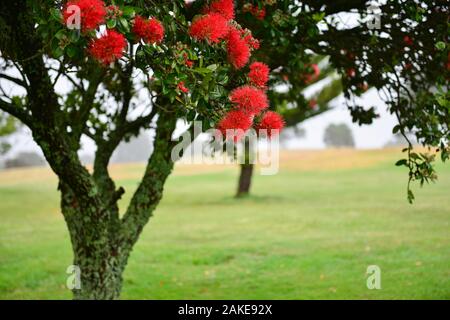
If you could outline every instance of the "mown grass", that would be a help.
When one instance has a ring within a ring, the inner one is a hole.
[[[406,171],[392,165],[400,155],[397,151],[341,151],[283,153],[281,172],[274,176],[255,176],[253,196],[237,200],[233,198],[237,172],[235,167],[217,167],[203,171],[200,167],[180,166],[168,181],[164,198],[133,252],[126,271],[122,299],[396,299],[450,299],[450,196],[450,168],[446,165],[439,165],[440,182],[416,190],[417,201],[410,206],[405,199]],[[71,264],[70,241],[60,212],[56,180],[46,168],[0,172],[0,299],[69,299],[72,295],[65,287],[67,266]],[[142,165],[113,166],[114,174],[128,191],[121,204],[124,208],[142,172]],[[368,290],[366,286],[366,267],[378,264],[382,273],[382,290]]]

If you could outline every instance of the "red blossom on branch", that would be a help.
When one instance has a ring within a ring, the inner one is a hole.
[[[177,86],[178,89],[184,93],[188,93],[189,91],[189,89],[185,87],[185,85],[183,81],[180,81]]]
[[[236,109],[240,110],[249,115],[255,115],[268,108],[269,102],[266,94],[261,90],[257,88],[250,86],[243,86],[233,90],[230,95],[230,100],[234,105]]]
[[[269,111],[265,113],[260,122],[256,127],[257,130],[267,130],[267,134],[269,138],[280,133],[283,128],[284,128],[285,124],[283,117],[279,114],[275,112],[271,111]]]
[[[189,33],[192,37],[198,40],[206,40],[212,43],[217,43],[221,40],[226,37],[229,28],[227,20],[221,15],[216,13],[210,13],[195,20],[192,24],[190,28]]]
[[[304,80],[306,84],[309,84],[318,79],[320,75],[320,69],[317,64],[313,64],[308,67],[312,68],[313,72],[306,75]]]
[[[266,14],[266,10],[265,7],[260,8],[256,5],[255,5],[248,3],[243,5],[243,12],[248,12],[252,14],[253,16],[259,20],[263,20],[264,19]]]
[[[231,28],[228,35],[227,42],[227,49],[228,59],[231,64],[237,69],[244,67],[247,63],[250,57],[250,50],[245,39],[241,38],[241,32],[235,28]]]
[[[150,19],[145,19],[140,16],[136,16],[133,27],[133,31],[139,38],[144,40],[144,42],[152,44],[155,43],[159,43],[163,40],[164,36],[164,28],[161,22],[154,18]]]
[[[352,78],[356,76],[356,70],[354,68],[350,68],[346,70],[346,75],[350,78]]]
[[[125,37],[121,34],[113,30],[109,30],[108,33],[97,39],[93,39],[88,49],[89,53],[98,61],[105,65],[107,65],[119,59],[123,56],[123,52],[126,46],[126,42]]]
[[[270,70],[268,66],[266,64],[259,62],[255,62],[250,65],[250,71],[248,75],[250,80],[251,84],[258,87],[263,88],[265,87],[269,79],[269,74]]]
[[[65,24],[70,23],[69,19],[73,18],[74,12],[67,10],[71,6],[76,6],[80,9],[80,13],[81,27],[83,32],[95,30],[100,24],[104,23],[107,12],[104,2],[100,0],[74,0],[66,3],[63,10],[63,20]]]
[[[232,0],[215,0],[217,1],[213,1],[208,8],[207,6],[205,11],[209,13],[216,13],[222,15],[226,20],[230,20],[234,19],[235,14],[234,9],[234,1]]]
[[[232,110],[226,114],[224,118],[218,123],[217,127],[222,133],[225,137],[230,138],[227,134],[227,130],[233,130],[233,138],[235,142],[239,141],[245,133],[252,125],[252,117],[245,113],[239,110]]]

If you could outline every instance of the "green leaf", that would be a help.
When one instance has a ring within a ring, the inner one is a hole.
[[[409,188],[408,193],[408,200],[410,204],[412,204],[415,198],[413,193]]]
[[[121,8],[122,11],[124,16],[134,16],[135,12],[135,11],[134,7],[129,6],[125,6]]]
[[[395,126],[394,127],[392,133],[393,131],[393,135],[394,134],[398,133],[400,131],[401,127],[399,124]]]
[[[395,165],[397,166],[401,166],[405,165],[406,167],[407,163],[407,159],[402,159],[398,161],[397,161]]]
[[[62,16],[61,11],[55,8],[51,8],[53,9],[50,9],[50,14],[52,19],[57,21],[61,21],[62,20]]]
[[[54,58],[58,58],[62,56],[63,56],[64,52],[64,51],[61,47],[57,47],[52,50],[53,56]]]
[[[127,31],[129,31],[129,25],[126,19],[122,17],[119,20],[119,21],[123,28]]]
[[[440,41],[436,43],[435,46],[438,50],[442,51],[445,50],[446,46],[446,44],[444,42]]]
[[[55,35],[55,38],[59,40],[60,40],[66,36],[66,30],[64,29],[59,30]]]
[[[212,70],[210,71],[215,71],[218,67],[218,65],[216,64],[212,64],[208,66],[207,65],[207,69]]]
[[[70,45],[66,47],[66,51],[67,55],[71,58],[75,57],[78,53],[79,51],[78,47],[71,45]]]
[[[116,27],[116,20],[108,20],[107,23],[107,27],[110,29],[112,29]]]

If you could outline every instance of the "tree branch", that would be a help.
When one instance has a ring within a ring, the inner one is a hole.
[[[137,240],[142,230],[148,221],[157,205],[162,197],[163,187],[167,178],[172,171],[174,163],[171,158],[171,137],[176,125],[176,117],[162,113],[159,115],[154,146],[154,150],[147,165],[144,176],[138,188],[132,198],[125,214],[121,221],[120,236],[120,241],[122,249],[124,253],[124,259],[127,259],[132,247]]]
[[[28,87],[26,83],[24,81],[14,77],[10,76],[6,74],[0,74],[0,78],[2,78],[14,83],[25,88],[27,88]]]
[[[18,119],[30,128],[33,128],[33,124],[31,116],[24,110],[18,108],[12,104],[0,99],[0,109]]]

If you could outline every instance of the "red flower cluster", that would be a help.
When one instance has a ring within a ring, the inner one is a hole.
[[[183,81],[180,81],[177,86],[178,89],[184,93],[188,93],[189,91],[189,89],[185,87],[185,85]]]
[[[285,124],[284,120],[281,115],[277,113],[272,111],[267,111],[264,115],[262,119],[258,125],[256,127],[257,130],[267,130],[268,137],[271,137],[277,134],[284,128]]]
[[[349,78],[352,78],[356,76],[356,72],[354,68],[350,68],[346,70],[346,73]]]
[[[115,19],[123,15],[123,13],[118,6],[114,5],[109,5],[107,8],[107,15],[108,19]]]
[[[235,14],[234,9],[234,1],[232,0],[217,0],[213,2],[212,2],[209,7],[206,7],[206,12],[212,13],[216,13],[222,15],[226,20],[230,20],[234,19]]]
[[[250,50],[245,39],[241,37],[241,32],[235,28],[231,28],[228,35],[227,44],[227,51],[229,62],[237,69],[244,67],[247,63],[250,57]]]
[[[140,16],[136,16],[133,27],[133,31],[138,37],[142,39],[147,43],[153,44],[154,43],[159,43],[163,40],[164,36],[164,28],[161,22],[156,19],[145,19]]]
[[[407,35],[405,35],[403,39],[404,42],[406,46],[412,46],[414,43],[411,37]]]
[[[248,35],[244,35],[244,39],[247,45],[248,46],[252,49],[256,50],[259,49],[260,45],[259,41],[252,36],[251,34],[246,34]]]
[[[312,68],[313,72],[306,75],[304,80],[305,84],[309,84],[318,79],[318,78],[320,74],[320,70],[317,64],[313,64],[308,67]]]
[[[259,62],[255,62],[250,65],[250,71],[248,75],[250,80],[251,84],[257,87],[264,88],[266,85],[269,79],[269,74],[270,70],[268,66],[266,64]]]
[[[190,28],[189,33],[192,37],[198,40],[206,40],[212,43],[218,43],[221,39],[225,38],[228,32],[228,21],[220,14],[214,13],[210,13],[199,18],[195,20],[192,24]]]
[[[126,41],[124,36],[116,31],[110,30],[107,34],[99,38],[92,41],[88,49],[88,50],[93,57],[100,62],[105,65],[107,65],[119,59],[123,56],[123,52],[126,46]]]
[[[69,21],[69,19],[73,18],[74,12],[67,10],[71,6],[76,6],[80,9],[81,19],[81,27],[83,32],[94,30],[101,24],[105,21],[105,17],[107,12],[105,6],[104,2],[101,0],[74,0],[66,3],[63,10],[63,19],[65,24],[72,21]]]
[[[252,125],[252,118],[245,113],[239,110],[233,110],[228,112],[224,118],[220,121],[217,127],[222,133],[225,136],[227,136],[227,130],[233,130],[234,132],[233,138],[235,142],[239,141],[245,133]],[[226,138],[230,138],[229,136]]]
[[[190,61],[189,58],[186,52],[182,54],[184,55],[183,56],[185,63],[185,65],[189,68],[193,68],[191,67],[195,64],[194,63],[191,59]]]
[[[233,90],[230,95],[230,100],[235,106],[235,108],[242,111],[250,116],[258,114],[264,110],[267,109],[269,104],[267,96],[264,91],[254,87],[250,86],[243,86]]]
[[[260,8],[256,5],[255,5],[248,3],[243,6],[243,11],[245,12],[249,12],[255,17],[259,20],[263,20],[264,19],[266,14],[266,10],[264,7]]]

